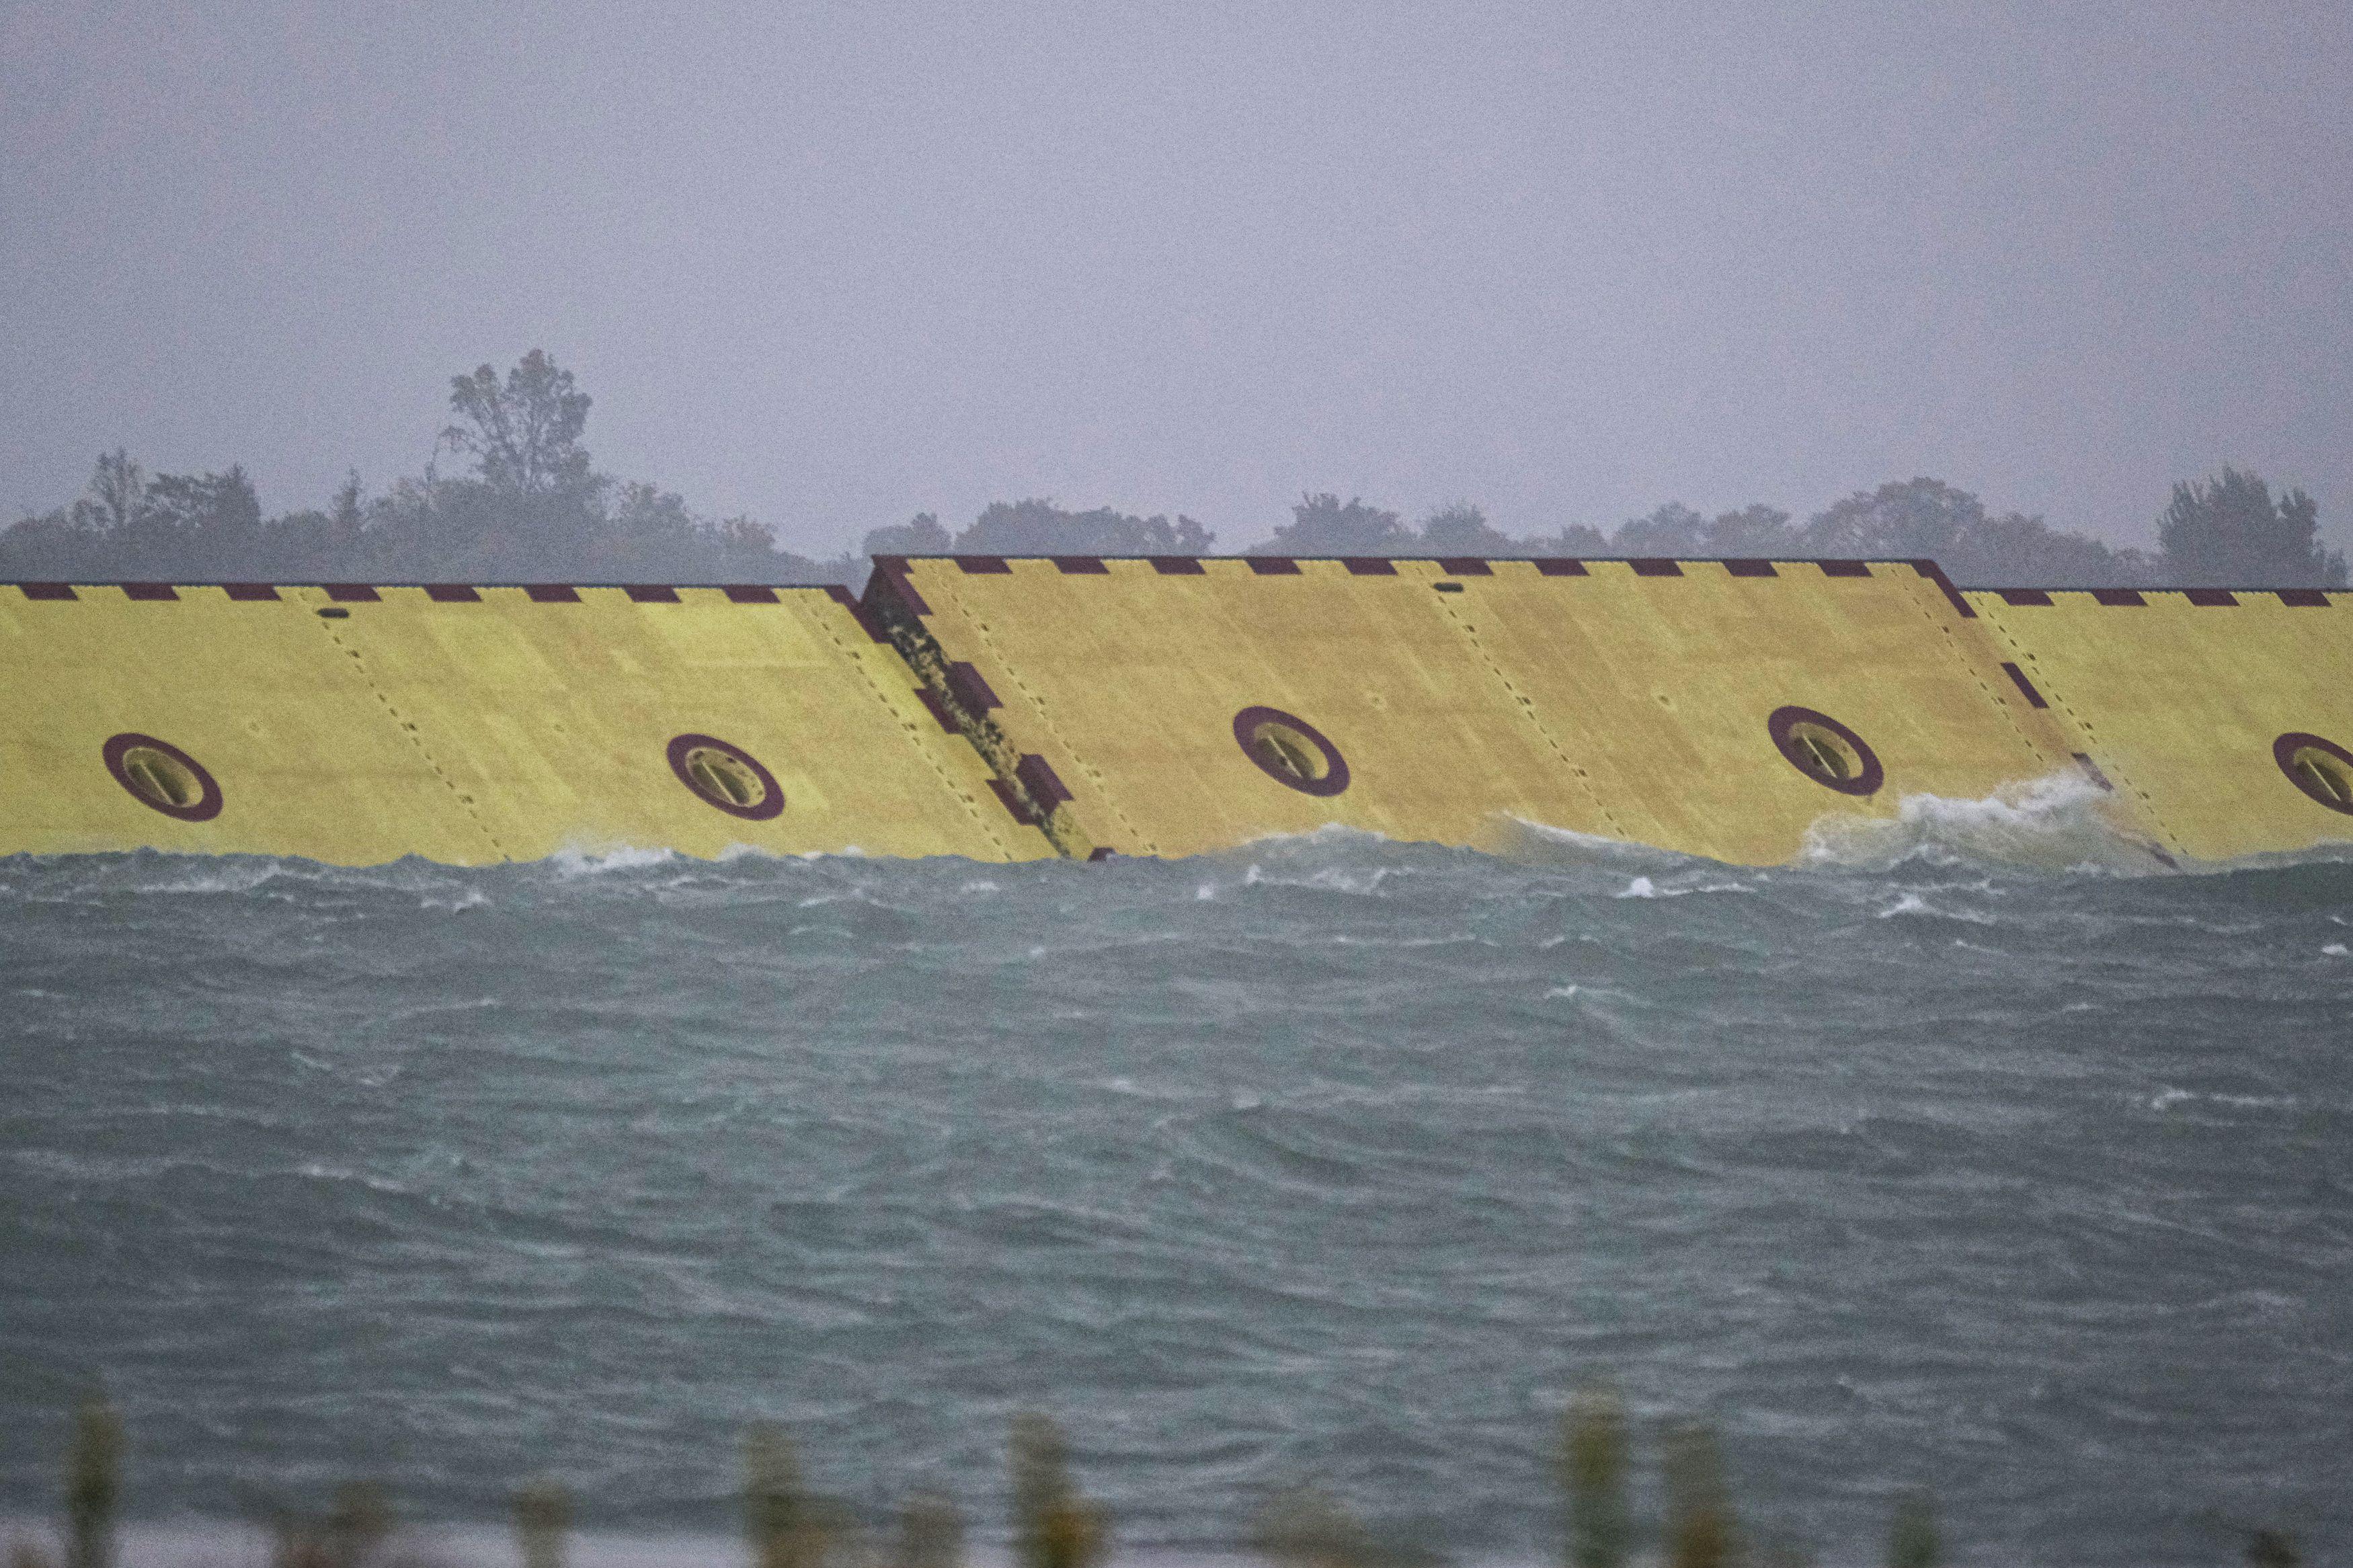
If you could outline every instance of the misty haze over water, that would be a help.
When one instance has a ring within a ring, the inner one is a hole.
[[[1821,7],[1736,15],[1705,5],[1273,8],[1172,15],[1030,5],[875,12],[714,5],[661,18],[614,5],[485,8],[430,0],[375,22],[270,0],[216,0],[168,13],[20,5],[0,16],[0,521],[69,504],[99,452],[123,448],[153,475],[244,471],[271,508],[325,510],[350,470],[379,499],[432,461],[450,375],[543,346],[597,396],[600,465],[774,530],[781,550],[820,562],[923,511],[955,528],[1023,497],[1198,521],[1231,550],[1261,542],[1303,494],[1358,496],[1416,521],[1466,498],[1515,539],[1645,517],[1671,499],[1712,520],[1760,502],[1804,518],[1846,496],[1923,476],[2113,548],[2148,549],[2171,486],[2238,468],[2312,497],[2337,549],[2353,509],[2353,337],[2341,259],[2353,250],[2353,19],[2341,6]]]
[[[971,525],[953,533],[932,513],[868,531],[858,551],[819,562],[776,549],[774,530],[747,517],[715,520],[695,513],[680,495],[596,471],[584,437],[593,399],[542,350],[531,351],[501,378],[491,364],[451,379],[451,416],[435,447],[466,461],[466,472],[446,477],[436,465],[371,500],[353,473],[327,509],[266,517],[245,469],[150,476],[121,448],[100,456],[83,498],[0,531],[0,572],[28,580],[709,581],[863,584],[870,556],[882,554],[1199,555],[1216,549],[1216,534],[1190,517],[1068,510],[1042,498],[990,504]],[[1854,493],[1799,525],[1788,512],[1759,503],[1709,518],[1671,502],[1606,534],[1584,523],[1523,539],[1503,533],[1470,501],[1450,503],[1409,527],[1397,512],[1331,492],[1304,494],[1259,551],[1292,556],[1578,556],[1935,559],[1963,584],[1987,585],[2307,587],[2346,584],[2346,557],[2322,542],[2316,500],[2299,489],[2276,496],[2261,477],[2226,467],[2214,479],[2178,483],[2157,527],[2158,550],[2118,549],[2019,514],[1992,515],[1977,497],[1926,477]]]

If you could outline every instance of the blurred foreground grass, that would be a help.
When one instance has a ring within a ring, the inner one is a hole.
[[[1699,1421],[1671,1424],[1660,1441],[1662,1517],[1646,1523],[1634,1511],[1635,1446],[1631,1424],[1614,1393],[1599,1388],[1578,1394],[1563,1417],[1556,1471],[1562,1504],[1561,1568],[1800,1568],[1813,1560],[1806,1546],[1789,1541],[1750,1541],[1739,1524],[1714,1428]],[[911,1497],[890,1527],[873,1530],[842,1501],[807,1489],[793,1441],[775,1425],[754,1424],[744,1436],[742,1504],[751,1568],[964,1568],[965,1530],[953,1501],[932,1494]],[[1015,1417],[1008,1447],[1012,1503],[1009,1534],[1015,1568],[1100,1568],[1112,1552],[1108,1513],[1083,1495],[1071,1475],[1066,1439],[1050,1417],[1029,1413]],[[274,1508],[267,1515],[272,1568],[441,1568],[446,1560],[402,1545],[391,1498],[373,1482],[345,1482],[322,1513]],[[1437,1568],[1438,1554],[1392,1543],[1329,1493],[1304,1486],[1271,1498],[1253,1521],[1245,1547],[1278,1568]],[[121,1417],[100,1399],[79,1410],[62,1468],[62,1568],[115,1568],[124,1435]],[[522,1568],[566,1568],[573,1513],[571,1495],[554,1479],[538,1479],[517,1491],[512,1515]],[[1946,1559],[1931,1496],[1919,1490],[1896,1502],[1879,1556],[1892,1568],[1937,1568]],[[2251,1531],[2242,1555],[2251,1568],[2298,1568],[2302,1559],[2291,1537],[2269,1529]],[[7,1568],[60,1568],[44,1544],[21,1539],[9,1544]]]

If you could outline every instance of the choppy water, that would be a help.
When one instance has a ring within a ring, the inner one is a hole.
[[[101,1373],[132,1425],[134,1507],[218,1518],[357,1472],[385,1478],[415,1513],[491,1520],[519,1479],[553,1471],[617,1529],[723,1529],[741,1423],[777,1417],[802,1439],[814,1481],[879,1514],[914,1486],[952,1491],[984,1528],[1002,1518],[1000,1442],[1011,1411],[1055,1411],[1128,1542],[1230,1540],[1267,1486],[1308,1476],[1423,1539],[1467,1554],[1550,1552],[1546,1449],[1567,1392],[1606,1373],[1644,1417],[1713,1414],[1748,1520],[1841,1554],[1876,1541],[1896,1489],[1934,1484],[1955,1545],[1981,1561],[2226,1561],[2245,1525],[2280,1521],[2325,1552],[2353,1538],[2353,866],[2334,859],[2195,876],[2002,865],[1978,852],[2132,868],[2136,853],[1993,807],[1953,808],[1810,867],[1757,873],[1531,836],[1517,860],[1323,835],[1215,859],[1082,867],[625,857],[477,871],[135,857],[0,862],[0,1512],[48,1508],[67,1407]]]

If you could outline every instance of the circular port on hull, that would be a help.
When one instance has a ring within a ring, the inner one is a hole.
[[[1818,784],[1842,794],[1862,796],[1873,794],[1884,781],[1884,771],[1873,750],[1852,730],[1816,710],[1785,705],[1768,716],[1767,730],[1778,750],[1795,768]]]
[[[1347,763],[1335,745],[1314,727],[1293,715],[1271,708],[1256,706],[1244,709],[1233,720],[1234,737],[1246,756],[1266,774],[1288,787],[1314,796],[1332,797],[1346,789],[1351,779]]]
[[[101,751],[108,772],[124,790],[149,808],[181,821],[200,822],[217,816],[224,804],[219,786],[206,769],[185,752],[157,738],[135,732],[123,732],[108,739]]]
[[[696,795],[717,809],[748,820],[767,820],[780,816],[785,805],[783,794],[772,773],[749,752],[714,736],[691,733],[676,736],[668,746],[668,761],[676,776]]]
[[[2341,814],[2353,815],[2353,752],[2322,737],[2306,732],[2290,732],[2280,736],[2274,744],[2274,760],[2292,784],[2317,804]]]

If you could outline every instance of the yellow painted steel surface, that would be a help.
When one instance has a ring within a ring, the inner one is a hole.
[[[218,587],[182,588],[172,602],[132,602],[118,586],[80,586],[74,600],[30,601],[14,585],[0,589],[0,852],[60,853],[153,847],[173,851],[298,855],[347,864],[378,863],[411,853],[459,864],[495,858],[495,850],[349,661],[335,658],[309,606],[281,602],[236,603]],[[210,821],[180,821],[143,805],[109,774],[101,752],[110,738],[127,731],[153,737],[193,755],[217,781],[222,806]]]
[[[2102,805],[2120,830],[2179,858],[2211,860],[2353,838],[2353,815],[2295,785],[2283,769],[2281,736],[2308,732],[2353,752],[2353,595],[1953,592],[1912,563],[1146,560],[885,561],[866,624],[826,590],[168,589],[0,587],[0,853],[162,849],[294,855],[353,865],[413,855],[465,864],[628,847],[1032,858],[1060,853],[1188,854],[1337,822],[1401,838],[1500,847],[1522,820],[1749,864],[1788,860],[1826,819],[1889,816],[1910,795],[1969,798],[2073,770],[2113,786]],[[1867,794],[1841,793],[1800,771],[1767,726],[1786,709],[1814,712],[1862,742],[1883,775]],[[782,810],[722,809],[681,778],[694,735],[736,749],[767,774],[744,787]],[[160,749],[195,762],[214,782],[167,812],[142,803],[122,781]],[[1236,726],[1279,722],[1309,773],[1327,744],[1347,771],[1307,790],[1243,748]],[[971,738],[946,733],[917,689],[920,676]],[[1008,807],[1050,805],[1042,833]],[[896,605],[897,648],[870,634]]]
[[[993,795],[976,752],[923,709],[904,664],[823,590],[776,590],[774,603],[735,603],[717,589],[664,590],[675,602],[635,602],[620,589],[580,588],[574,602],[535,602],[521,588],[467,589],[438,603],[422,588],[384,587],[364,602],[332,603],[324,589],[283,587],[275,600],[237,603],[217,587],[180,588],[170,602],[132,602],[120,587],[93,586],[64,603],[1,587],[0,852],[155,848],[297,855],[349,865],[417,855],[458,864],[540,858],[561,850],[645,846],[711,857],[740,845],[783,854],[854,849],[895,856],[954,854],[995,860],[1050,856],[1042,836],[1014,822]],[[191,755],[217,779],[220,810],[211,821],[181,821],[144,805],[110,776],[100,753],[109,737],[126,731],[154,736]],[[757,758],[783,792],[784,809],[763,821],[719,810],[683,784],[668,754],[676,736],[711,735]]]
[[[2175,855],[2214,860],[2353,839],[2353,816],[2331,809],[2291,784],[2274,753],[2283,733],[2313,732],[2353,751],[2353,594],[2244,592],[2227,594],[2150,590],[2134,594],[1970,592],[1968,598],[2010,659],[2026,672],[2072,740],[2155,823],[2161,840]]]
[[[1813,562],[1772,562],[1773,576],[1736,576],[1722,561],[1675,563],[1680,575],[1641,575],[1626,562],[1590,562],[1586,576],[1546,577],[1514,563],[1440,600],[1448,615],[1588,768],[1613,836],[1741,863],[1785,862],[1802,849],[1810,827],[1828,816],[1892,816],[1906,795],[1977,800],[2011,784],[2074,771],[2063,737],[2005,677],[1978,628],[1935,581],[1907,563],[1841,563],[1841,576]],[[1775,746],[1767,721],[1786,705],[1826,714],[1861,736],[1882,764],[1885,779],[1867,799],[1841,795],[1803,774]]]
[[[969,663],[993,698],[1000,774],[1023,755],[1039,756],[1072,798],[1056,813],[1066,852],[1186,854],[1335,822],[1409,839],[1494,844],[1514,818],[1747,863],[1783,862],[1802,850],[1810,826],[1831,815],[1890,816],[1907,794],[1969,797],[2074,767],[2063,734],[2006,679],[1982,627],[1934,580],[1908,563],[1748,565],[1740,576],[1723,562],[1556,565],[1400,561],[1359,573],[1340,561],[1298,561],[1295,573],[1271,575],[1242,558],[1157,566],[1149,561],[976,563],[923,559],[887,565],[881,595],[923,605],[920,625],[946,663]],[[1322,798],[1280,784],[1245,753],[1233,731],[1238,711],[1257,705],[1296,716],[1331,741],[1350,769],[1345,790]],[[1769,716],[1792,704],[1825,713],[1862,736],[1883,766],[1884,783],[1866,798],[1838,793],[1798,772],[1767,732]]]
[[[1015,560],[1004,574],[966,575],[954,562],[914,561],[912,584],[934,612],[924,621],[950,660],[971,663],[1005,706],[992,713],[1018,753],[1042,755],[1074,795],[1063,829],[1067,853],[1187,854],[1335,822],[1405,838],[1479,844],[1493,837],[1497,809],[1598,832],[1600,826],[1577,780],[1533,726],[1516,717],[1473,651],[1446,631],[1427,583],[1352,577],[1336,563],[1307,563],[1297,576],[1260,576],[1246,561],[1210,559],[1198,575],[1164,575],[1145,561],[1111,561],[1103,574],[1067,575],[1048,561]],[[1344,752],[1354,781],[1337,796],[1314,797],[1277,784],[1246,757],[1231,733],[1236,712],[1253,704],[1286,710],[1321,730]]]

